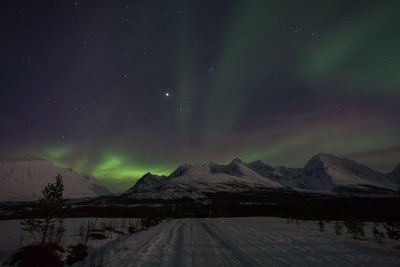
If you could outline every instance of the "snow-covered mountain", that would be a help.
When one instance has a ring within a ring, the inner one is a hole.
[[[396,188],[395,184],[388,179],[384,174],[375,171],[366,166],[349,159],[341,158],[334,155],[324,153],[320,153],[312,157],[304,168],[289,168],[282,166],[275,167],[273,172],[265,176],[283,185],[296,189],[311,191],[338,193],[390,193],[394,192]]]
[[[196,199],[205,198],[207,193],[228,192],[232,193],[251,192],[259,192],[271,190],[296,190],[302,192],[313,192],[335,194],[339,193],[355,195],[366,194],[393,194],[398,190],[394,181],[400,172],[400,167],[396,168],[389,176],[394,178],[389,179],[387,175],[375,171],[366,166],[351,160],[324,153],[320,153],[311,158],[304,168],[290,168],[282,166],[272,167],[260,161],[245,164],[239,159],[235,159],[227,165],[212,163],[203,165],[197,164],[184,164],[179,167],[167,177],[153,175],[148,173],[139,180],[136,185],[127,191],[123,196],[132,198],[151,199],[170,199],[187,197]]]
[[[165,178],[167,177],[163,176],[160,176],[152,174],[148,171],[142,178],[138,180],[136,184],[125,193],[129,193],[140,192],[156,188],[164,184],[166,180]]]
[[[382,174],[373,170],[366,166],[349,159],[340,158],[336,156],[328,154],[321,153],[311,158],[304,168],[303,179],[303,188],[327,191],[344,191],[348,190],[365,191],[390,190],[394,189],[394,185]]]
[[[49,161],[35,156],[28,155],[19,157],[0,157],[0,201],[15,201],[36,200],[41,197],[41,192],[47,184],[55,182],[55,176],[59,174],[63,177],[63,181],[65,189],[64,194],[64,198],[71,198],[92,197],[111,194],[111,192],[105,187],[94,177],[90,175],[86,175],[82,176],[71,169],[67,169],[55,166]]]
[[[388,173],[386,176],[391,182],[396,184],[400,186],[400,164],[399,164],[391,171],[393,172]]]
[[[247,164],[247,167],[254,171],[260,175],[264,177],[270,177],[275,171],[275,169],[259,160]]]
[[[139,198],[151,198],[170,199],[187,197],[195,199],[204,198],[206,193],[227,192],[246,192],[261,189],[265,190],[270,189],[277,190],[286,188],[282,185],[260,175],[249,168],[240,159],[236,159],[227,165],[220,165],[213,163],[203,165],[197,164],[183,164],[179,167],[167,177],[153,175],[148,173],[141,178],[132,188],[127,191],[124,195],[128,197]]]

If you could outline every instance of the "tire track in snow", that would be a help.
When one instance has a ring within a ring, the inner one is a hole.
[[[174,244],[174,241],[177,237],[177,231],[179,222],[173,221],[171,227],[167,227],[162,230],[159,236],[156,235],[156,237],[153,241],[149,243],[145,250],[140,253],[137,262],[138,266],[169,266],[169,261],[172,257],[171,254],[173,254],[177,247],[172,247],[171,244]],[[182,225],[179,226],[182,227]]]
[[[156,250],[157,247],[163,244],[166,237],[171,231],[170,230],[175,226],[175,222],[171,222],[167,223],[164,223],[156,226],[152,229],[140,232],[129,237],[128,243],[132,243],[131,248],[127,254],[123,255],[119,255],[118,259],[119,259],[118,263],[116,262],[109,262],[104,266],[137,266],[141,267],[148,266],[155,266],[156,262],[153,260],[158,258],[151,254]]]
[[[184,266],[186,265],[182,262],[184,258],[184,254],[182,252],[183,235],[184,223],[180,222],[180,223],[179,227],[175,228],[176,229],[173,236],[173,239],[170,240],[169,244],[174,246],[169,246],[168,253],[164,254],[163,266]],[[164,247],[168,247],[168,243],[164,245],[166,246]]]
[[[185,221],[187,225],[186,230],[186,235],[184,236],[184,240],[183,247],[187,246],[186,256],[185,267],[196,266],[233,266],[228,261],[221,258],[221,254],[216,253],[216,249],[210,241],[210,239],[197,219],[191,219]]]
[[[245,227],[241,226],[240,229],[233,227],[230,223],[226,222],[222,224],[217,222],[218,221],[214,221],[209,223],[215,231],[218,231],[221,236],[229,236],[232,243],[245,249],[246,253],[260,265],[263,266],[267,265],[270,266],[290,266],[290,264],[284,259],[276,257],[269,249],[271,244],[270,240],[263,238],[261,232],[257,232],[257,234],[254,234],[254,230],[250,235],[245,232]],[[268,244],[267,247],[263,245]]]
[[[286,246],[282,246],[282,242],[276,242],[269,231],[269,235],[265,235],[263,229],[257,229],[257,225],[253,225],[241,226],[239,229],[227,221],[223,224],[214,221],[212,222],[213,228],[218,229],[220,233],[231,237],[231,241],[237,244],[239,243],[246,246],[248,252],[255,258],[259,259],[264,264],[268,263],[269,266],[292,266],[288,260],[288,257],[293,258],[293,256],[300,258],[304,258],[305,254],[298,251],[298,249],[293,249],[289,246],[293,242],[285,242]],[[278,233],[278,240],[282,240],[282,235]],[[286,240],[292,240],[293,236],[285,239]],[[220,229],[224,226],[224,229]],[[288,253],[289,249],[291,253]],[[317,262],[321,264],[323,262]]]
[[[204,222],[200,223],[203,227],[203,228],[207,233],[210,238],[210,240],[213,239],[213,243],[218,245],[223,248],[218,250],[224,254],[224,251],[229,251],[231,255],[228,259],[228,266],[232,266],[232,255],[235,259],[234,266],[237,262],[239,266],[264,266],[264,264],[257,259],[252,256],[240,243],[235,243],[230,240],[227,235],[225,236],[214,228],[212,229],[209,224]]]
[[[226,252],[223,252],[223,249],[219,246],[217,241],[210,234],[204,227],[204,223],[199,223],[200,228],[199,229],[207,239],[208,242],[213,253],[220,265],[221,266],[238,266],[238,261],[232,257],[234,255],[226,255]]]
[[[308,231],[298,231],[302,229],[298,225],[288,229],[288,225],[284,223],[275,231],[272,229],[264,229],[259,227],[259,224],[249,224],[245,226],[241,226],[238,232],[237,225],[230,223],[224,223],[224,231],[225,235],[227,229],[237,234],[232,236],[232,241],[243,243],[244,241],[249,244],[245,247],[254,248],[254,256],[263,260],[268,256],[268,261],[274,263],[268,265],[291,266],[295,262],[306,260],[310,265],[321,265],[330,263],[334,260],[338,265],[346,264],[346,260],[337,258],[334,251],[328,251],[324,250],[325,244],[314,236],[312,241],[309,235],[303,235]],[[313,235],[321,235],[326,241],[324,233],[316,232],[310,233]],[[220,224],[214,222],[214,226],[220,228]],[[316,246],[314,242],[319,242]]]
[[[399,266],[400,258],[394,249],[380,247],[370,242],[349,240],[344,237],[338,237],[332,233],[321,233],[316,230],[314,222],[303,222],[308,227],[302,227],[284,224],[282,219],[270,218],[223,218],[219,219],[180,219],[160,224],[142,232],[135,233],[123,241],[130,250],[115,250],[108,253],[105,266],[172,266],[176,267],[207,266],[294,266],[319,266],[323,265],[332,266],[381,266],[383,262],[388,266]]]

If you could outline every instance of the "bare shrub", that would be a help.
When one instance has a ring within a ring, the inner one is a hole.
[[[375,241],[378,243],[382,243],[382,241],[385,237],[384,233],[381,231],[380,231],[378,227],[379,225],[378,223],[374,223],[373,228],[372,226],[371,230],[374,236]]]
[[[360,239],[364,237],[365,237],[364,226],[365,225],[363,222],[355,220],[356,219],[351,218],[350,219],[345,221],[344,224],[347,230],[347,233],[349,233],[353,239]]]
[[[399,240],[400,238],[400,222],[387,222],[383,224],[384,228],[385,228],[387,237],[394,240]]]
[[[86,245],[90,237],[91,232],[92,232],[96,229],[97,219],[95,219],[93,220],[83,221],[80,227],[79,235],[80,237],[80,241],[81,243]]]
[[[338,235],[339,235],[343,234],[344,230],[344,226],[341,222],[337,221],[336,221],[334,225],[335,234]]]
[[[325,224],[321,219],[317,224],[319,228],[319,229],[320,232],[324,232],[325,230],[324,226],[325,228]]]

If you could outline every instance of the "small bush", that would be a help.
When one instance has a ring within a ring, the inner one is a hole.
[[[68,265],[72,265],[77,262],[82,261],[85,259],[88,254],[88,249],[87,245],[83,244],[78,244],[69,247],[69,254],[67,258],[66,262]]]
[[[376,223],[375,222],[371,230],[374,236],[375,241],[379,243],[382,243],[382,239],[386,238],[385,237],[384,233],[379,230],[378,228],[378,224]]]
[[[318,223],[319,230],[320,232],[324,232],[325,231],[324,226],[325,228],[325,224],[321,219]]]
[[[82,244],[87,244],[88,240],[89,240],[90,234],[96,228],[97,220],[97,219],[93,220],[88,220],[87,222],[83,221],[82,222],[79,233],[80,240]]]
[[[107,231],[114,231],[115,229],[111,226],[108,225],[103,228],[103,229]]]
[[[107,223],[105,222],[104,221],[101,225],[101,229],[104,230],[109,231],[113,231],[115,229],[114,224],[115,224],[113,219],[112,221],[111,219],[111,221]]]
[[[358,221],[354,219],[350,219],[346,221],[345,220],[344,224],[347,230],[347,233],[349,233],[353,239],[360,239],[365,236],[364,227],[365,224],[362,222]]]
[[[128,230],[129,233],[133,233],[137,232],[138,229],[137,228],[135,225],[129,225]]]
[[[21,267],[54,267],[63,266],[63,262],[61,261],[60,256],[57,252],[65,252],[58,244],[52,243],[47,243],[43,245],[30,245],[22,248],[15,253],[11,258],[9,265],[15,265]]]
[[[387,237],[394,240],[399,240],[400,238],[400,222],[387,222],[383,224],[384,228],[385,228]]]
[[[126,234],[122,231],[118,230],[116,230],[114,229],[112,232],[117,234],[124,235]]]
[[[343,224],[337,221],[336,221],[334,225],[334,228],[336,235],[340,235],[343,234],[344,230],[344,228]]]
[[[104,234],[100,232],[92,232],[89,234],[89,238],[100,240],[107,239],[107,236]]]
[[[159,224],[162,220],[163,219],[152,217],[148,218],[141,218],[141,226],[143,230],[144,230],[152,226]]]

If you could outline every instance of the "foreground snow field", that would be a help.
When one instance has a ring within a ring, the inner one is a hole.
[[[62,243],[63,247],[68,247],[70,245],[74,245],[80,242],[79,231],[80,233],[80,227],[87,224],[87,222],[95,223],[97,228],[101,229],[105,225],[109,226],[111,225],[117,230],[124,230],[127,234],[127,226],[130,224],[136,224],[139,219],[131,218],[71,218],[69,219],[65,219],[64,222],[66,229]],[[3,266],[4,263],[19,247],[31,244],[34,240],[27,234],[24,235],[21,229],[20,220],[0,220],[0,266]],[[115,242],[122,236],[114,233],[108,233],[108,239],[104,240],[93,240],[89,241],[88,245],[91,249],[95,249],[109,242]]]
[[[175,220],[154,227],[126,238],[118,248],[105,255],[105,266],[112,266],[322,266],[400,266],[400,250],[388,245],[380,245],[373,242],[370,235],[367,241],[360,241],[352,240],[345,236],[336,236],[333,231],[333,223],[327,224],[327,232],[318,232],[316,222],[300,222],[299,226],[293,222],[287,225],[286,220],[278,218],[218,218],[216,219],[187,219]]]
[[[396,266],[400,266],[400,249],[395,247],[394,243],[386,241],[382,244],[374,243],[370,229],[372,224],[368,223],[365,229],[367,235],[364,241],[353,240],[346,234],[337,237],[333,230],[333,223],[325,223],[326,232],[320,232],[315,221],[300,221],[299,225],[293,221],[288,224],[284,218],[273,218],[248,217],[244,218],[180,219],[167,221],[144,231],[128,235],[123,235],[111,241],[98,244],[90,251],[86,261],[75,266],[87,266],[95,260],[105,266],[254,266]],[[11,232],[18,234],[17,229],[6,230],[7,225],[17,225],[16,221],[0,221],[1,230],[1,250],[10,249],[5,246],[6,238],[13,239]],[[70,229],[67,236],[71,239],[72,227],[78,232],[78,226],[82,219],[71,219],[66,222]]]

